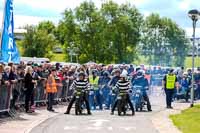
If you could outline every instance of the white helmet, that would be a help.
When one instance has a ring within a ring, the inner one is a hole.
[[[186,72],[184,72],[183,75],[187,76],[189,74]]]
[[[128,72],[124,71],[120,74],[120,77],[122,77],[126,78],[127,77],[127,73]]]

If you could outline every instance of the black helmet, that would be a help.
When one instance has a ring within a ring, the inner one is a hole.
[[[174,72],[174,69],[170,69],[169,72],[172,73]]]
[[[81,71],[78,75],[80,77],[81,76],[85,76],[85,73]]]
[[[109,76],[110,73],[108,71],[104,71],[103,74],[105,76]]]
[[[138,70],[137,72],[137,76],[142,76],[143,75],[143,71],[142,70]]]

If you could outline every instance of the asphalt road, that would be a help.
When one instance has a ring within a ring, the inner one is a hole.
[[[164,109],[164,97],[161,91],[160,90],[156,90],[151,94],[150,98],[152,103],[152,107],[153,111],[151,112],[136,112],[135,116],[128,115],[130,116],[118,116],[116,111],[114,115],[110,115],[110,111],[105,110],[103,111],[93,111],[91,116],[86,115],[80,116],[76,116],[74,115],[74,111],[72,108],[71,113],[72,114],[68,115],[60,114],[53,118],[47,120],[36,127],[32,129],[31,133],[84,133],[135,133],[158,133],[154,127],[151,121],[151,118],[155,116],[153,115]]]

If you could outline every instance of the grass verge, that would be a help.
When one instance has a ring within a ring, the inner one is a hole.
[[[182,111],[181,114],[171,115],[170,117],[172,120],[174,124],[175,125],[177,126],[179,130],[180,130],[184,133],[200,133],[200,105],[196,105],[195,107],[187,109]]]

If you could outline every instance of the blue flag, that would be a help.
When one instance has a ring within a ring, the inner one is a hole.
[[[3,24],[3,28],[1,44],[1,61],[5,63],[13,62],[14,63],[19,63],[20,61],[20,56],[17,48],[16,45],[14,38],[14,27],[13,10],[13,0],[6,0],[4,12]]]

